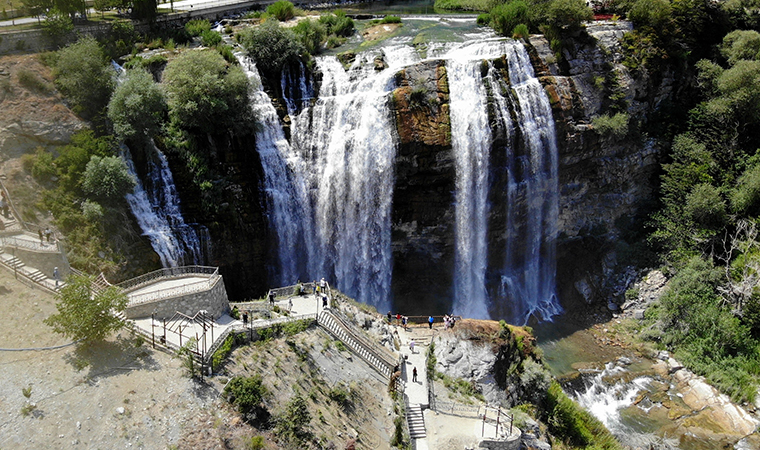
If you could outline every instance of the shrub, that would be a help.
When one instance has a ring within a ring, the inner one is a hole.
[[[756,165],[747,169],[738,180],[735,188],[731,194],[731,203],[733,210],[739,213],[755,215],[760,211],[760,165]]]
[[[306,49],[294,33],[290,30],[280,27],[277,21],[266,21],[262,25],[244,30],[239,34],[240,41],[247,52],[256,62],[258,68],[265,74],[278,77],[285,64],[299,60],[301,55],[306,54]]]
[[[44,35],[50,39],[54,43],[59,45],[62,43],[66,42],[74,30],[74,26],[71,17],[67,14],[61,12],[54,8],[48,12],[45,20],[42,25]]]
[[[221,43],[222,39],[221,34],[216,31],[211,30],[207,30],[202,32],[202,44],[207,47],[214,47]]]
[[[337,383],[328,393],[328,397],[343,407],[347,407],[351,402],[351,394],[348,386],[343,383]]]
[[[512,33],[512,37],[515,39],[519,39],[528,38],[530,34],[527,25],[523,24],[518,24],[514,29]]]
[[[270,15],[274,17],[279,21],[286,21],[291,19],[295,17],[295,9],[294,5],[290,2],[286,0],[279,0],[272,4],[267,7],[266,12]]]
[[[194,37],[201,36],[205,32],[211,30],[211,24],[208,20],[202,19],[195,19],[186,23],[184,28],[190,36]]]
[[[255,375],[251,377],[234,377],[227,385],[224,389],[224,393],[228,402],[234,405],[247,422],[254,424],[264,424],[268,422],[269,418],[269,414],[267,410],[263,405],[263,401],[269,394],[268,390],[263,384],[263,378],[259,375]]]
[[[107,62],[103,50],[93,37],[85,37],[74,43],[60,50],[54,71],[56,85],[63,95],[69,98],[73,103],[75,112],[82,114],[86,118],[94,118],[103,113],[108,103],[115,83],[113,70]]]
[[[283,436],[292,441],[301,441],[311,436],[310,433],[304,427],[310,423],[311,418],[306,401],[302,396],[296,395],[287,404],[284,412],[277,418],[277,430],[279,435]]]
[[[219,133],[226,129],[246,122],[248,107],[248,80],[241,67],[229,65],[217,51],[208,49],[184,52],[168,64],[164,72],[163,79],[167,94],[170,118],[177,127],[188,129],[197,129],[203,132]]]
[[[117,87],[109,103],[107,114],[113,125],[114,131],[123,139],[139,138],[145,140],[158,133],[168,109],[163,92],[159,85],[155,83],[151,74],[144,69],[140,68],[127,71],[125,78]]]
[[[728,61],[731,66],[740,60],[756,60],[760,59],[760,33],[753,30],[735,30],[724,37],[721,48],[721,53]]]
[[[491,21],[491,17],[490,13],[483,13],[478,15],[476,21],[477,25],[482,26],[486,26],[490,25]]]
[[[133,177],[129,172],[125,162],[121,158],[114,156],[101,157],[97,156],[92,156],[86,167],[82,183],[82,188],[85,194],[90,195],[105,202],[114,203],[124,199],[122,198],[133,189],[136,183]]]
[[[588,21],[593,19],[593,13],[584,0],[553,0],[549,6],[547,13],[549,24],[560,28],[567,27],[571,29],[576,29],[580,27],[584,21]]]
[[[656,28],[662,27],[671,16],[672,10],[669,0],[636,0],[628,13],[628,17],[637,25],[647,25]]]
[[[37,75],[30,71],[25,69],[20,69],[17,74],[19,83],[23,86],[30,90],[38,93],[47,94],[52,90],[52,86],[45,81]]]
[[[53,177],[57,175],[57,171],[53,161],[53,155],[40,147],[36,149],[31,168],[31,175],[37,180],[41,182],[47,182],[51,181]]]
[[[84,216],[87,220],[94,222],[99,221],[103,216],[103,209],[101,205],[96,202],[89,200],[85,200],[81,205],[81,209]]]
[[[354,33],[355,27],[353,20],[349,16],[348,18],[343,10],[337,10],[332,14],[327,14],[320,16],[319,22],[326,26],[326,33],[329,35],[335,35],[339,37],[346,37],[350,36]]]
[[[298,36],[305,49],[311,54],[316,54],[320,51],[320,47],[327,35],[327,33],[325,25],[316,20],[309,19],[305,20],[301,20],[293,29],[293,32]]]
[[[628,131],[628,123],[629,117],[627,113],[618,113],[611,117],[607,114],[595,117],[592,121],[592,125],[597,133],[603,136],[609,136],[618,139],[624,138]]]
[[[500,34],[506,36],[511,36],[512,31],[520,24],[529,23],[529,12],[528,5],[522,0],[515,0],[509,3],[504,3],[495,7],[490,11],[491,23],[495,31]]]
[[[712,228],[718,228],[724,225],[726,221],[726,205],[717,188],[708,183],[704,183],[695,186],[687,196],[684,211],[688,217],[700,225]]]

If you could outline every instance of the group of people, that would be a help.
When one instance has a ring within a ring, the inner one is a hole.
[[[444,329],[446,329],[453,328],[457,319],[453,316],[445,315],[443,319],[444,323]]]
[[[38,235],[40,240],[40,244],[43,246],[46,239],[47,243],[51,243],[51,240],[53,236],[53,232],[51,231],[49,227],[46,227],[44,231],[42,229],[38,229]]]
[[[313,293],[316,298],[321,296],[322,302],[322,307],[327,309],[328,305],[328,294],[327,296],[328,288],[327,283],[323,277],[318,283],[315,279],[313,282]]]

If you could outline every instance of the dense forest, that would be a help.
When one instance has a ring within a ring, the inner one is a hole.
[[[606,112],[594,121],[594,126],[627,137],[646,135],[657,139],[667,150],[662,161],[657,203],[632,234],[637,249],[627,262],[641,269],[660,267],[671,279],[670,287],[659,303],[648,309],[639,336],[671,351],[692,370],[703,375],[738,402],[755,400],[760,372],[760,223],[760,4],[753,0],[706,1],[692,0],[613,0],[588,6],[581,0],[542,0],[482,1],[436,0],[436,8],[479,11],[478,24],[492,27],[498,34],[519,39],[531,33],[544,33],[561,62],[565,43],[584,37],[584,23],[598,14],[633,21],[634,29],[623,37],[624,66],[655,78],[672,69],[682,86],[678,97],[660,107],[647,123],[631,123],[624,98],[608,98]],[[92,130],[80,132],[56,157],[43,151],[26,157],[24,162],[34,177],[47,186],[42,207],[51,211],[72,247],[73,265],[92,272],[101,271],[117,276],[126,264],[129,242],[120,230],[129,211],[123,197],[134,185],[119,154],[121,141],[138,150],[151,142],[185,165],[204,214],[213,217],[220,213],[227,184],[212,162],[207,147],[210,137],[250,135],[256,121],[247,105],[251,86],[234,53],[233,42],[256,61],[263,76],[277,79],[285,66],[299,61],[308,64],[321,50],[338,47],[355,32],[355,22],[340,10],[301,21],[293,29],[278,24],[300,13],[288,2],[282,1],[249,16],[262,24],[237,31],[213,31],[208,21],[194,20],[179,29],[158,29],[142,36],[127,22],[115,23],[111,34],[101,39],[83,37],[62,49],[41,56],[53,68],[56,86],[80,116],[92,123]],[[172,49],[171,58],[161,55],[143,58],[139,53],[145,49]],[[116,79],[110,60],[123,60],[126,71]],[[200,49],[184,49],[192,41],[202,43]],[[388,16],[385,22],[399,22],[398,17]]]

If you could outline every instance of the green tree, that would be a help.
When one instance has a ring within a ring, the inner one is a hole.
[[[658,29],[665,25],[671,16],[672,10],[669,0],[637,0],[630,9],[628,16],[636,25],[646,25]]]
[[[291,30],[280,27],[278,22],[269,20],[257,27],[252,27],[242,31],[239,35],[240,42],[248,53],[255,61],[259,69],[266,75],[278,77],[286,63],[298,61],[302,55],[306,53],[306,49],[297,37]]]
[[[104,114],[115,83],[113,70],[107,62],[103,50],[93,37],[85,37],[59,51],[57,61],[54,69],[55,83],[59,90],[72,101],[74,111],[89,119],[94,119]]]
[[[760,163],[748,168],[740,177],[730,195],[732,209],[736,212],[745,216],[750,216],[755,217],[760,214]]]
[[[200,130],[209,133],[219,133],[245,121],[248,109],[248,94],[249,84],[246,75],[239,66],[230,64],[215,50],[206,49],[186,51],[168,63],[164,72],[163,81],[167,94],[171,121],[180,128]]]
[[[112,333],[123,327],[124,323],[115,315],[126,308],[128,301],[127,295],[114,286],[99,292],[94,292],[92,288],[93,279],[87,276],[71,275],[57,296],[56,306],[58,311],[43,321],[56,332],[77,341],[89,342],[102,340]]]
[[[268,6],[266,10],[268,14],[274,17],[279,21],[287,21],[295,17],[295,9],[294,5],[290,2],[286,0],[279,0],[274,3]]]
[[[108,117],[112,121],[115,132],[123,139],[135,139],[143,142],[158,133],[168,109],[163,91],[159,85],[154,82],[153,77],[148,71],[139,68],[129,70],[124,79],[117,87],[108,106]]]
[[[103,202],[113,204],[123,199],[124,196],[132,191],[136,183],[134,179],[129,173],[125,162],[120,158],[116,156],[98,157],[100,156],[92,156],[87,164],[83,177],[82,188],[85,194]]]
[[[280,434],[291,440],[302,440],[309,437],[310,433],[304,428],[311,422],[311,416],[308,410],[308,406],[304,398],[299,395],[297,395],[288,402],[282,415],[278,417],[277,424],[277,429]]]
[[[728,61],[730,65],[734,65],[740,60],[756,60],[760,59],[760,33],[753,30],[735,30],[724,37],[721,47],[721,53]]]
[[[44,35],[52,41],[58,46],[68,41],[74,29],[74,25],[70,16],[54,8],[48,11],[46,18],[42,25]]]
[[[707,183],[695,185],[686,198],[684,212],[696,223],[707,228],[718,229],[725,225],[727,220],[726,213],[726,204],[717,188]]]

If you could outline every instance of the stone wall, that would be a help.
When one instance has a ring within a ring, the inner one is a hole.
[[[521,443],[520,434],[513,434],[507,438],[498,440],[494,439],[486,439],[482,440],[479,444],[479,448],[485,448],[493,450],[519,450]]]
[[[146,302],[127,307],[125,314],[128,319],[148,317],[155,312],[157,319],[169,319],[177,312],[190,316],[193,316],[201,310],[207,310],[215,319],[230,311],[228,299],[222,276],[218,276],[212,287],[207,290],[169,298]]]
[[[58,266],[60,278],[63,281],[70,273],[70,267],[67,261],[61,253],[45,252],[21,248],[6,247],[6,253],[18,257],[25,265],[39,270],[52,280],[54,268]]]

